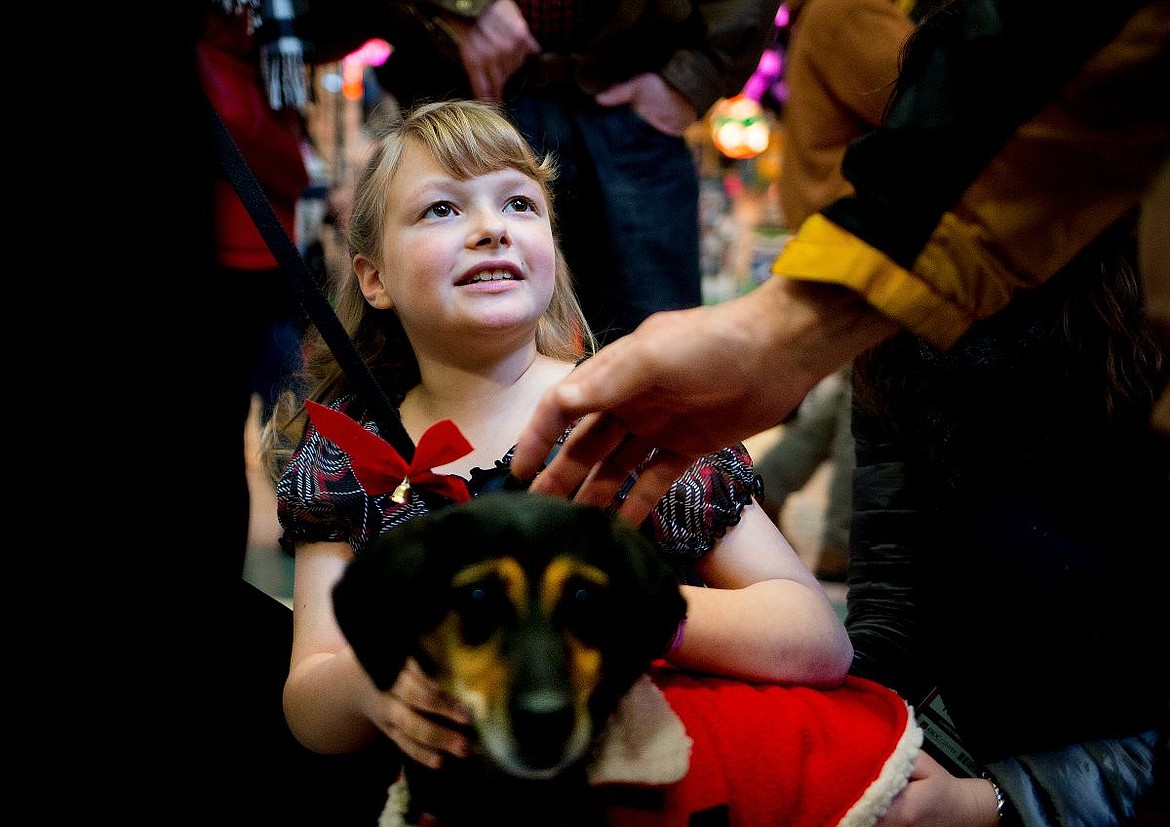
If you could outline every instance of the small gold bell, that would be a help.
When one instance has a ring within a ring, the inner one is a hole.
[[[399,504],[403,504],[407,502],[410,489],[410,483],[408,478],[404,478],[394,491],[391,496],[392,501]]]

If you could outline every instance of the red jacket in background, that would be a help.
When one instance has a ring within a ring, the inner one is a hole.
[[[249,31],[247,15],[231,15],[214,8],[208,12],[205,31],[196,49],[202,85],[266,194],[274,210],[290,237],[294,237],[296,202],[309,181],[301,151],[302,122],[300,113],[292,106],[273,111],[264,94],[259,65],[259,49],[254,32]],[[215,179],[213,202],[217,262],[232,269],[253,270],[278,268],[278,264],[228,179]]]

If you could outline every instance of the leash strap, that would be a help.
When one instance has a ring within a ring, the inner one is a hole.
[[[409,463],[413,458],[415,446],[402,424],[397,412],[347,333],[274,211],[253,172],[247,163],[219,114],[209,100],[204,97],[212,127],[218,161],[282,269],[288,275],[301,303],[355,388],[355,392],[369,405],[382,437]]]

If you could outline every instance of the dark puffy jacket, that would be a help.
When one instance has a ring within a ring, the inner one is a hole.
[[[1090,307],[1101,280],[1100,267],[1071,268],[1038,290],[1019,295],[1007,310],[974,328],[946,353],[906,334],[882,347],[856,373],[853,424],[857,450],[847,625],[855,650],[854,672],[893,687],[915,704],[937,685],[966,745],[977,760],[1010,778],[1001,785],[1022,811],[1034,807],[1035,823],[1123,824],[1152,777],[1153,738],[1121,741],[1164,724],[1169,694],[1163,667],[1167,614],[1163,598],[1170,556],[1158,530],[1170,498],[1170,445],[1147,427],[1152,391],[1115,396],[1107,409],[1105,375],[1116,345]],[[1147,364],[1133,388],[1165,382],[1166,368]],[[1130,320],[1135,337],[1141,335],[1140,306],[1135,303]],[[1064,810],[1091,814],[1083,821],[1057,819]]]

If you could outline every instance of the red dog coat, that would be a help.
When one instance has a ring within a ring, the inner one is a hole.
[[[905,787],[923,739],[907,704],[896,693],[871,681],[850,676],[836,689],[760,684],[681,672],[659,661],[625,699],[600,739],[590,769],[591,782],[606,804],[608,827],[870,827],[885,813],[892,798]],[[401,778],[393,787],[379,827],[400,827],[408,793]]]

